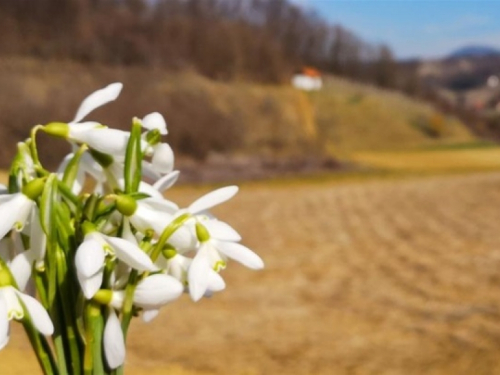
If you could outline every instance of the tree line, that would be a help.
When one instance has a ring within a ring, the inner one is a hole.
[[[292,72],[305,65],[311,65],[324,71],[385,87],[401,86],[392,52],[388,46],[370,44],[342,26],[330,24],[314,12],[285,0],[1,0],[0,5],[0,55],[27,55],[42,58],[77,60],[86,63],[157,66],[173,69],[193,69],[211,78],[222,80],[248,79],[263,82],[285,82]]]

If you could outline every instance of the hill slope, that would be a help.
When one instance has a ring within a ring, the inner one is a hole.
[[[0,62],[0,137],[3,141],[0,150],[0,166],[5,168],[15,151],[15,143],[25,138],[31,126],[52,121],[69,121],[73,116],[81,100],[92,91],[114,81],[122,81],[125,85],[119,100],[96,111],[89,119],[97,119],[113,127],[128,128],[131,117],[158,111],[164,114],[169,125],[168,141],[177,153],[203,158],[211,153],[278,157],[323,155],[327,154],[342,155],[361,150],[380,150],[469,141],[473,138],[461,123],[444,117],[427,105],[417,102],[398,94],[333,78],[328,79],[325,89],[316,93],[305,93],[288,86],[276,86],[234,82],[230,83],[215,82],[191,72],[169,73],[159,69],[87,66],[66,62],[53,62],[19,59],[5,59]],[[43,138],[44,159],[54,166],[67,150]]]
[[[319,132],[326,143],[328,150],[335,153],[346,154],[357,151],[412,148],[433,145],[468,142],[474,139],[464,125],[456,119],[447,117],[434,110],[430,105],[416,101],[401,94],[351,82],[336,78],[329,78],[325,90],[314,94],[310,97],[316,112],[316,122]]]

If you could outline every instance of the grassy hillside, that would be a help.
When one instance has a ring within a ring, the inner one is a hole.
[[[164,114],[169,125],[169,141],[178,155],[188,155],[203,159],[212,153],[280,157],[326,155],[344,156],[361,151],[396,149],[472,141],[472,137],[461,123],[438,114],[429,106],[396,94],[338,79],[329,78],[325,90],[315,93],[305,93],[288,86],[274,86],[235,82],[228,83],[211,81],[192,72],[170,73],[154,68],[149,69],[129,67],[90,66],[67,62],[52,62],[22,59],[2,59],[0,64],[0,167],[5,168],[15,151],[15,144],[26,136],[32,125],[57,120],[67,121],[71,120],[81,100],[92,91],[114,81],[124,81],[125,87],[120,99],[89,116],[113,127],[127,128],[132,116],[142,116],[152,111],[158,111]],[[43,139],[45,161],[54,165],[67,150],[49,140]]]
[[[321,92],[310,94],[310,99],[313,104],[318,132],[326,142],[326,148],[331,152],[338,154],[349,154],[359,151],[416,148],[425,146],[469,142],[474,139],[465,126],[456,119],[447,117],[434,110],[430,105],[414,100],[396,92],[386,91],[336,78],[331,78],[327,80],[326,88]]]

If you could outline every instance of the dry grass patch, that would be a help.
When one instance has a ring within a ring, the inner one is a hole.
[[[310,94],[310,99],[314,108],[318,132],[324,141],[328,150],[335,154],[346,155],[358,151],[392,149],[396,148],[401,149],[418,146],[470,141],[474,138],[463,124],[454,118],[443,116],[429,105],[396,92],[379,89],[371,86],[354,83],[344,79],[336,78],[330,78],[327,82],[325,89],[319,92]]]
[[[362,152],[354,154],[351,158],[352,160],[362,164],[377,168],[402,171],[411,171],[416,172],[420,171],[435,172],[456,172],[467,171],[496,170],[500,169],[500,148],[486,148],[484,149],[439,150],[423,151],[403,151],[381,152]]]

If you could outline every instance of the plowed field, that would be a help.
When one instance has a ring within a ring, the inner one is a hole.
[[[243,234],[244,242],[263,256],[267,267],[263,272],[252,272],[232,262],[224,273],[228,286],[227,291],[195,305],[187,297],[165,308],[157,319],[148,325],[134,321],[128,348],[129,374],[306,375],[365,374],[500,374],[500,173],[462,176],[338,185],[330,184],[304,184],[291,187],[247,187],[231,202],[216,211]],[[36,374],[36,364],[20,331],[16,328],[10,345],[0,353],[0,374]],[[186,203],[206,190],[182,188],[170,194],[174,200]]]

